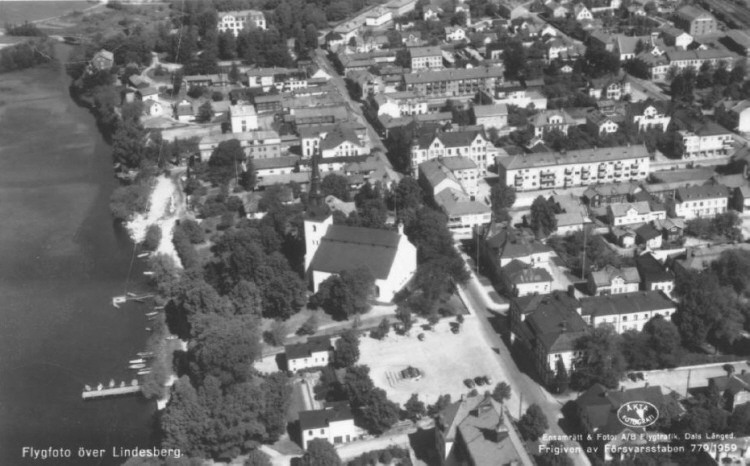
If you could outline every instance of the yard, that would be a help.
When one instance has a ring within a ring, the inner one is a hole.
[[[375,384],[386,391],[389,399],[403,405],[413,393],[418,393],[421,401],[432,405],[440,395],[450,394],[454,401],[471,390],[464,385],[464,379],[485,375],[491,377],[491,385],[476,387],[480,392],[491,391],[498,382],[508,380],[498,361],[497,356],[481,337],[480,324],[474,316],[466,316],[460,332],[454,335],[449,328],[454,319],[443,319],[435,327],[434,331],[423,331],[416,323],[408,336],[402,336],[391,333],[382,341],[367,337],[361,339],[359,364],[368,365],[371,370],[370,375]],[[417,368],[422,374],[418,380],[401,380],[400,372],[410,366]],[[516,394],[512,394],[510,406],[517,405]],[[420,341],[417,337],[421,333],[425,333],[424,341]]]

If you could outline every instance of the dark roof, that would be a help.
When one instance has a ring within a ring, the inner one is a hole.
[[[353,419],[350,406],[348,401],[340,402],[329,402],[325,408],[320,410],[299,411],[299,420],[301,430],[315,429],[327,427],[333,422],[351,420]]]
[[[603,434],[616,434],[627,428],[620,422],[617,416],[618,409],[628,401],[645,401],[653,404],[659,409],[666,401],[660,386],[639,387],[625,390],[607,390],[603,385],[596,383],[585,392],[574,402],[587,419],[592,431]],[[644,428],[634,428],[642,432]]]
[[[547,282],[553,281],[551,275],[544,268],[535,268],[530,265],[516,259],[515,259],[502,268],[503,272],[508,278],[511,283],[516,284]]]
[[[691,186],[681,187],[677,189],[677,197],[682,201],[708,199],[728,197],[728,187],[721,185],[704,185],[700,186]]]
[[[436,137],[448,148],[463,147],[469,146],[482,131],[470,131],[443,132],[436,134],[423,134],[419,141],[419,147],[426,150]]]
[[[307,358],[311,356],[312,353],[317,352],[330,351],[332,348],[330,337],[324,336],[317,337],[310,337],[306,342],[297,344],[287,345],[285,347],[285,352],[287,360]]]
[[[636,257],[636,266],[640,275],[644,282],[662,282],[674,280],[673,275],[665,269],[665,267],[651,254],[649,253]]]
[[[733,374],[730,376],[720,376],[707,379],[710,387],[712,385],[717,388],[720,393],[724,393],[727,389],[733,396],[742,391],[750,390],[750,373],[746,373],[742,374]]]
[[[376,279],[386,279],[389,275],[397,250],[400,239],[400,235],[396,232],[387,230],[337,225],[331,225],[315,253],[310,266],[311,270],[333,273],[339,273],[346,270],[362,266],[367,267]]]
[[[580,302],[575,298],[562,291],[556,291],[550,294],[522,297],[515,300],[517,305],[523,314],[528,315],[525,320],[530,331],[547,352],[560,352],[573,350],[577,339],[586,331],[588,326],[576,310],[580,307]]]
[[[648,241],[657,237],[661,236],[661,232],[659,231],[650,224],[646,223],[641,226],[635,230],[636,236],[639,237],[645,241]]]
[[[598,316],[631,314],[669,309],[673,309],[676,305],[660,291],[637,291],[639,292],[624,293],[583,298],[581,300],[582,315]]]

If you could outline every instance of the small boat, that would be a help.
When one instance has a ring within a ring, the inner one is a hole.
[[[114,307],[119,308],[120,306],[118,305],[123,304],[128,300],[125,296],[117,296],[112,298],[112,303]]]
[[[149,312],[145,314],[145,316],[150,318],[154,317],[159,313],[154,311],[155,312]]]
[[[146,257],[150,255],[150,253],[148,252],[143,252],[145,253],[138,254],[137,257],[140,258]]]
[[[144,270],[143,275],[147,276],[151,276],[155,274],[154,273],[153,271],[145,271]]]
[[[129,297],[136,297],[137,295],[135,293],[131,292],[127,292],[126,295]]]
[[[142,363],[139,364],[131,364],[129,367],[129,368],[134,370],[146,368],[146,365]]]
[[[104,388],[102,383],[99,383],[96,389],[98,390],[96,391],[100,391]]]
[[[109,384],[109,388],[113,388],[115,387],[115,383],[114,379],[111,379]]]
[[[120,384],[120,388],[124,388],[126,385],[125,381],[122,381]]]
[[[163,306],[154,306],[154,309],[157,310],[162,310],[166,307],[162,305]]]
[[[170,335],[166,337],[165,338],[165,339],[170,340],[174,340],[178,338],[176,335]]]
[[[129,361],[129,364],[135,364],[144,363],[145,361],[144,359],[140,358],[138,359],[134,359]]]
[[[92,389],[93,388],[89,385],[85,385],[85,391],[91,391]]]
[[[150,332],[151,330],[152,332],[152,328],[150,327],[146,327],[145,330]]]
[[[152,357],[154,353],[149,351],[145,351],[147,352],[138,352],[137,355],[142,358],[148,357]]]
[[[137,372],[138,375],[144,375],[149,374],[151,373],[151,369],[145,368],[146,369],[142,369]]]

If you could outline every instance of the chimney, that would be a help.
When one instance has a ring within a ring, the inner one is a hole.
[[[404,235],[404,226],[403,222],[399,221],[397,225],[397,230],[399,234],[400,235]]]

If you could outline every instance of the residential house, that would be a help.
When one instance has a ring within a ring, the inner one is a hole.
[[[105,49],[101,49],[94,54],[90,62],[92,67],[99,71],[105,71],[111,69],[114,64],[114,56],[112,52]]]
[[[184,99],[176,104],[175,103],[174,112],[174,117],[180,122],[190,122],[194,121],[195,117],[195,112],[191,101]]]
[[[573,119],[563,108],[558,110],[543,110],[530,118],[530,124],[534,131],[534,135],[537,137],[544,137],[544,135],[551,131],[556,130],[567,136],[569,127],[576,125]]]
[[[402,16],[416,9],[417,1],[415,0],[392,0],[385,4],[392,12],[394,17]]]
[[[510,336],[511,342],[518,342],[530,355],[538,375],[544,383],[551,383],[558,369],[558,365],[562,364],[569,373],[575,369],[575,362],[582,354],[575,343],[590,330],[581,315],[582,310],[580,301],[574,297],[572,289],[567,292],[557,291],[544,295],[530,295],[512,299],[509,310]]]
[[[326,138],[329,133],[336,130],[338,126],[346,126],[353,131],[362,145],[364,140],[366,129],[362,126],[358,124],[340,123],[335,124],[326,124],[310,125],[297,128],[303,158],[308,159],[321,150],[321,141]],[[330,147],[334,141],[333,137],[327,144]],[[344,134],[349,134],[347,130]]]
[[[350,405],[348,401],[341,401],[339,402],[327,402],[324,409],[300,411],[298,415],[303,449],[307,449],[310,442],[315,439],[322,439],[326,440],[333,445],[337,445],[352,442],[358,438],[358,429],[355,425]]]
[[[741,250],[744,251],[750,251],[750,244],[744,243],[732,244],[728,243],[724,244],[710,245],[702,247],[688,247],[684,255],[674,259],[671,264],[672,269],[677,276],[682,272],[690,270],[697,271],[701,271],[710,266],[710,264],[716,260],[726,251],[732,252]]]
[[[682,139],[681,149],[683,158],[714,157],[726,156],[733,147],[734,143],[734,136],[732,132],[717,124],[709,121],[705,123],[689,125],[682,124],[684,129],[678,131]]]
[[[534,463],[517,431],[507,408],[493,399],[489,394],[466,396],[447,406],[438,414],[435,429],[435,438],[438,455],[437,466],[447,466],[461,464],[470,464],[476,466],[516,465],[530,466]]]
[[[612,134],[617,132],[620,126],[600,110],[594,110],[587,113],[586,122],[587,127],[590,133],[600,135]]]
[[[741,373],[731,373],[733,374],[708,378],[708,385],[709,389],[721,395],[723,404],[722,407],[732,412],[736,406],[750,402],[750,374],[743,369]]]
[[[636,257],[635,261],[637,269],[642,281],[641,285],[641,289],[647,291],[662,291],[667,297],[671,296],[674,288],[674,283],[675,279],[673,274],[658,260],[650,252]]]
[[[442,13],[442,9],[438,7],[431,5],[427,5],[423,7],[423,21],[438,20],[440,15]]]
[[[636,239],[636,243],[645,245],[649,249],[653,250],[661,248],[663,240],[662,232],[655,227],[650,223],[646,223],[635,229]]]
[[[582,231],[588,225],[593,223],[590,218],[586,206],[582,204],[580,197],[571,193],[567,195],[553,195],[549,200],[555,204],[557,211],[555,215],[557,223],[557,228],[553,234],[564,236],[572,233],[576,231]]]
[[[641,145],[626,146],[569,151],[562,153],[549,152],[536,154],[532,157],[524,155],[509,156],[498,159],[498,171],[500,182],[507,186],[512,186],[518,191],[561,188],[590,185],[605,182],[626,182],[632,180],[645,180],[649,172],[650,158],[647,149]]]
[[[276,131],[262,130],[255,130],[242,133],[237,133],[211,134],[200,139],[198,147],[202,161],[207,162],[213,152],[220,143],[232,140],[238,140],[247,157],[255,160],[280,158],[282,154],[282,143],[281,138]]]
[[[635,246],[635,234],[632,230],[628,228],[618,227],[612,227],[611,230],[611,234],[615,239],[617,244],[624,248],[629,248]]]
[[[502,66],[493,67],[480,66],[472,68],[421,71],[402,75],[405,89],[416,91],[424,96],[449,97],[473,97],[480,92],[488,92],[494,95],[497,84],[502,83],[504,78]]]
[[[164,114],[164,107],[159,101],[148,99],[144,106],[144,113],[149,116],[159,116]]]
[[[443,189],[452,188],[465,191],[469,196],[477,196],[478,190],[479,172],[477,166],[470,157],[463,156],[453,156],[449,157],[442,157],[434,159],[421,163],[418,168],[419,180],[428,194],[434,195],[443,190]]]
[[[251,10],[243,10],[241,11],[234,11],[218,12],[218,18],[219,20],[217,26],[219,32],[231,31],[236,38],[243,29],[249,28],[266,29],[266,19],[261,11]]]
[[[633,115],[633,121],[638,127],[639,131],[647,131],[653,129],[659,129],[663,132],[666,132],[672,117],[657,108],[657,104],[647,103],[645,104],[635,104],[631,105],[630,110]]]
[[[499,104],[514,105],[519,107],[526,108],[530,105],[534,105],[534,108],[543,109],[547,107],[547,98],[542,94],[543,84],[535,80],[528,80],[524,82],[513,81],[499,82],[495,88],[494,103]]]
[[[633,196],[642,190],[637,183],[629,182],[631,183],[614,183],[598,184],[588,187],[584,192],[582,197],[587,204],[592,207],[598,207],[604,204],[605,205],[612,203],[625,203],[633,201]]]
[[[285,346],[285,357],[287,366],[287,370],[294,372],[303,369],[327,366],[330,362],[333,355],[333,348],[330,337],[326,336],[320,336],[316,337],[309,337],[306,342],[288,345]]]
[[[393,12],[389,8],[382,6],[377,6],[366,13],[365,25],[372,27],[379,27],[385,25],[393,20]]]
[[[584,436],[591,436],[597,448],[598,455],[606,461],[610,461],[614,458],[620,458],[618,452],[627,447],[634,448],[646,448],[653,447],[654,441],[645,436],[646,427],[631,427],[620,421],[619,417],[622,407],[631,402],[646,402],[656,407],[660,412],[669,409],[674,409],[678,413],[685,411],[675,400],[672,396],[664,395],[661,387],[657,385],[615,390],[611,390],[598,383],[592,386],[575,400],[575,415],[577,423],[582,426]],[[633,411],[631,416],[638,419],[640,413]],[[655,419],[643,419],[644,424]],[[662,443],[658,439],[655,443]]]
[[[414,47],[409,49],[411,60],[411,70],[430,69],[443,69],[443,53],[441,48],[437,46],[429,46],[427,47]]]
[[[708,35],[717,32],[718,28],[717,22],[713,15],[700,7],[695,5],[685,5],[677,10],[675,17],[675,25],[684,30],[694,37]]]
[[[636,57],[639,47],[642,49],[647,49],[652,41],[650,36],[629,36],[622,34],[617,34],[615,37],[615,49],[619,55],[621,63]],[[629,92],[625,92],[626,95]]]
[[[369,152],[369,148],[361,141],[355,130],[348,126],[344,125],[337,125],[328,132],[320,141],[320,153],[323,159],[342,157],[360,156],[365,155]]]
[[[507,105],[503,104],[494,104],[490,105],[477,105],[473,106],[473,112],[475,119],[477,125],[482,125],[486,129],[494,128],[499,130],[507,127],[508,115]]]
[[[506,288],[515,296],[519,297],[536,294],[546,294],[552,291],[553,278],[546,269],[539,267],[535,267],[516,259],[514,259],[502,268],[502,275]]]
[[[448,218],[447,227],[456,238],[469,238],[474,228],[478,226],[490,224],[492,217],[492,212],[491,207],[481,202],[475,200],[464,191],[452,188],[448,188],[441,191],[433,196],[435,203]]]
[[[247,104],[230,105],[229,116],[231,127],[233,133],[243,133],[249,131],[253,131],[259,129],[258,121],[258,117],[254,106]]]
[[[311,282],[313,292],[317,292],[321,283],[331,276],[356,267],[365,266],[375,278],[374,299],[380,302],[391,302],[397,292],[404,288],[411,280],[416,272],[417,264],[417,250],[403,232],[402,226],[396,231],[339,225],[333,225],[333,216],[328,213],[326,208],[326,213],[316,215],[312,213],[305,218],[304,227],[306,248],[305,259],[306,270]]]
[[[668,217],[668,218],[653,221],[654,227],[661,232],[664,240],[671,242],[679,240],[683,235],[685,224],[683,219],[679,218],[672,218]]]
[[[608,264],[604,269],[593,271],[589,274],[588,281],[588,287],[590,294],[595,296],[635,292],[639,290],[641,280],[636,267],[626,267],[618,268]]]
[[[464,27],[458,26],[448,26],[444,28],[445,34],[445,40],[449,42],[455,42],[462,41],[466,39],[466,31]]]
[[[398,92],[384,93],[375,95],[373,99],[377,107],[378,115],[388,115],[394,118],[398,118],[406,116],[426,114],[429,112],[428,103],[428,99],[413,91],[400,91]]]
[[[557,2],[551,1],[544,6],[549,17],[561,19],[567,17],[569,13],[568,7]]]
[[[590,21],[594,19],[594,17],[590,10],[582,3],[577,3],[573,8],[573,17],[576,21],[581,22],[586,21]]]
[[[738,29],[733,29],[726,31],[726,37],[722,40],[730,49],[743,56],[750,56],[750,34],[744,30]]]
[[[439,132],[434,134],[424,134],[413,142],[411,148],[411,161],[414,173],[421,163],[436,158],[457,156],[461,155],[471,158],[478,168],[480,176],[485,176],[488,164],[494,159],[496,151],[493,144],[486,138],[483,130],[466,130],[462,131]]]
[[[552,248],[537,240],[534,236],[497,222],[493,222],[486,226],[475,229],[476,240],[479,245],[480,254],[490,266],[492,273],[497,277],[501,277],[501,268],[507,265],[515,259],[533,266],[549,262],[553,252]]]
[[[722,46],[712,43],[712,47],[707,47],[690,50],[684,50],[676,48],[665,48],[664,53],[669,68],[674,67],[681,71],[687,68],[692,68],[698,71],[703,64],[707,64],[714,67],[723,62],[728,68],[732,67],[735,61],[739,59],[738,55]]]
[[[727,211],[729,196],[729,192],[728,188],[722,185],[704,185],[700,186],[690,186],[678,188],[676,194],[675,198],[670,204],[671,216],[681,217],[687,220],[699,217],[713,217]]]
[[[667,211],[658,204],[645,201],[637,201],[637,202],[617,204],[609,204],[607,207],[607,215],[610,225],[615,226],[620,226],[633,225],[650,222],[657,219],[665,219]]]
[[[547,50],[547,61],[549,62],[557,59],[566,56],[569,49],[569,46],[561,39],[553,38],[546,42],[545,46]]]
[[[661,37],[665,44],[671,46],[684,50],[685,50],[692,44],[694,40],[692,36],[686,32],[678,28],[667,25],[660,28],[661,32]]]
[[[612,325],[618,334],[630,330],[642,331],[644,325],[656,316],[661,316],[667,321],[671,320],[671,316],[676,312],[676,304],[659,291],[636,291],[619,294],[603,295],[594,297],[582,298],[581,302],[583,319],[593,327],[605,324]]]
[[[618,77],[606,77],[588,80],[588,95],[593,98],[600,100],[602,99],[609,100],[620,100],[623,96],[628,95],[631,91],[630,84],[623,75]]]

